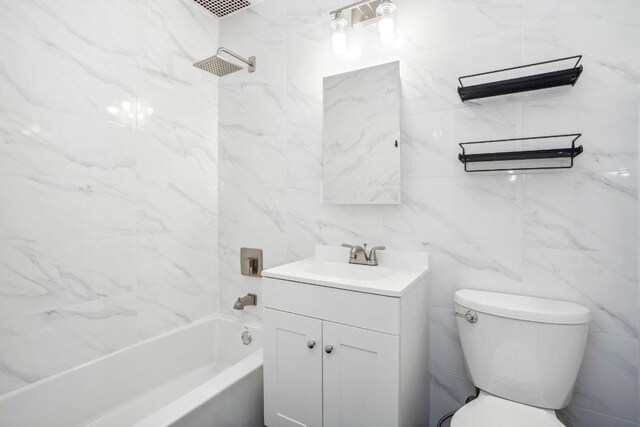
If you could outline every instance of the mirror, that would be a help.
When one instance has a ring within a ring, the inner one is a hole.
[[[401,200],[400,135],[400,90],[399,61],[323,78],[323,103],[324,123],[323,127],[324,149],[324,180],[323,199],[325,204],[399,204]]]

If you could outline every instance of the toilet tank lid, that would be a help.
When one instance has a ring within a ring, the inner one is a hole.
[[[456,291],[454,295],[454,301],[464,307],[481,313],[485,313],[508,318],[534,322],[560,324],[581,324],[590,322],[591,318],[589,309],[578,304],[571,302],[526,296],[465,289]]]

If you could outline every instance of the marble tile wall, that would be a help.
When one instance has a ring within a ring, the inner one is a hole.
[[[362,57],[355,61],[333,55],[329,45],[329,11],[350,2],[334,0],[270,0],[220,22],[220,43],[243,54],[258,56],[258,71],[254,74],[238,73],[220,80],[220,243],[220,307],[230,312],[235,298],[249,291],[260,293],[260,280],[239,276],[239,247],[263,247],[266,267],[313,255],[314,245],[365,241],[397,249],[429,251],[432,255],[431,294],[431,426],[443,414],[459,406],[473,390],[465,371],[451,307],[453,291],[462,287],[576,300],[593,310],[593,321],[585,358],[571,406],[562,415],[569,426],[637,426],[639,421],[638,196],[638,160],[640,97],[640,3],[634,0],[493,0],[487,1],[397,0],[399,29],[406,43],[400,51],[380,45],[374,28],[359,29],[350,40],[362,50]],[[322,206],[322,77],[400,59],[402,86],[402,204],[398,206]],[[458,141],[580,132],[585,150],[573,170],[523,173],[465,174],[456,158]],[[456,94],[457,76],[560,57],[583,53],[585,72],[576,86],[462,103]],[[260,306],[238,315],[260,318]]]
[[[0,48],[3,58],[0,67],[0,395],[209,314],[217,308],[218,94],[217,78],[192,67],[193,62],[214,55],[218,42],[218,20],[190,0],[24,1],[0,0]]]

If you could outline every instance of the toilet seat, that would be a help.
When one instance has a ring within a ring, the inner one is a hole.
[[[538,408],[511,401],[494,396],[481,390],[479,396],[458,410],[453,417],[451,423],[451,427],[511,427],[515,426],[522,427],[565,427],[557,418],[554,410]]]

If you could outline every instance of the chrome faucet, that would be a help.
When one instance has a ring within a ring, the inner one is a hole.
[[[238,298],[234,305],[234,309],[239,310],[243,310],[246,306],[251,305],[255,306],[256,304],[257,306],[257,295],[255,294],[250,293],[243,297],[238,297]]]
[[[378,262],[376,252],[379,250],[386,250],[385,246],[374,246],[367,255],[367,245],[366,243],[362,246],[343,243],[342,246],[350,249],[349,264],[355,264],[373,266],[377,266]]]

